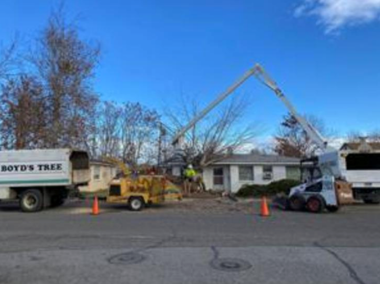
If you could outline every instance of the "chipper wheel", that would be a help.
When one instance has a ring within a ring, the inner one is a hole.
[[[141,211],[145,206],[145,204],[143,198],[139,197],[130,197],[128,203],[129,207],[131,211]]]

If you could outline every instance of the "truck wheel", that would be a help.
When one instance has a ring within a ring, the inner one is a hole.
[[[128,203],[130,210],[135,211],[139,211],[143,209],[145,205],[145,204],[142,198],[138,197],[130,197]]]
[[[339,206],[326,206],[326,208],[329,212],[334,213],[338,211],[339,210]]]
[[[300,211],[304,209],[305,207],[305,199],[302,195],[298,194],[294,194],[296,195],[291,196],[289,200],[289,206],[291,210],[296,211]]]
[[[365,198],[363,199],[364,203],[369,204],[380,204],[380,200],[378,199]]]
[[[315,213],[321,213],[323,210],[325,206],[323,198],[319,196],[312,196],[307,200],[306,205],[307,208],[310,212]]]
[[[51,200],[51,207],[53,208],[58,207],[64,204],[65,200],[64,198],[60,197],[55,197],[53,196]]]
[[[30,189],[25,191],[21,194],[20,201],[20,206],[23,212],[37,212],[42,210],[43,206],[43,197],[41,191],[36,189]]]

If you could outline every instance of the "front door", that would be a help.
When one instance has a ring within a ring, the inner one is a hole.
[[[225,189],[224,182],[224,169],[223,167],[213,168],[213,189],[216,190],[223,190]]]

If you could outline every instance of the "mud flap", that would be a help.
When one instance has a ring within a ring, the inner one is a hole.
[[[43,207],[44,209],[50,207],[51,205],[51,195],[49,190],[45,188],[44,187],[42,191],[43,197]]]

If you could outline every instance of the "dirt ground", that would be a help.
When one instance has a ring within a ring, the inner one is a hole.
[[[199,213],[205,212],[208,213],[218,213],[235,212],[250,213],[254,210],[258,210],[260,205],[259,200],[249,199],[239,199],[236,201],[232,200],[227,197],[222,197],[220,196],[203,194],[201,195],[198,194],[187,197],[180,201],[166,201],[163,205],[159,206],[154,206],[146,210],[156,210],[163,209],[159,207],[165,207],[165,210],[180,212],[190,212],[188,211]]]

